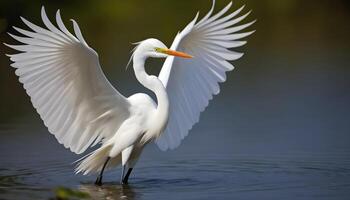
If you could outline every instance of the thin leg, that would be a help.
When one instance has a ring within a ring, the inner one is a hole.
[[[122,166],[122,171],[120,181],[121,184],[124,184],[123,179],[124,177],[125,165]]]
[[[95,185],[97,185],[101,186],[102,184],[102,179],[104,170],[107,164],[110,159],[110,157],[107,157],[107,158],[104,164],[100,173],[95,182]]]
[[[131,173],[133,169],[134,168],[129,168],[126,175],[125,176],[123,180],[123,182],[124,184],[128,184],[128,180]]]

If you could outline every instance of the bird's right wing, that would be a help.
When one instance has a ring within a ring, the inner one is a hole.
[[[42,20],[48,29],[41,28],[22,18],[23,22],[34,31],[33,32],[14,27],[18,32],[28,37],[22,37],[9,34],[15,39],[24,45],[6,45],[23,53],[9,55],[16,73],[31,99],[33,105],[49,130],[56,137],[59,142],[72,151],[79,154],[85,151],[88,147],[96,144],[104,139],[110,138],[117,130],[123,121],[130,115],[129,110],[130,104],[127,99],[116,90],[109,82],[106,78],[100,67],[97,53],[91,48],[87,44],[83,38],[77,23],[73,20],[74,31],[76,36],[72,35],[63,24],[59,10],[56,14],[56,19],[58,28],[51,23],[48,18],[43,7],[41,12]]]

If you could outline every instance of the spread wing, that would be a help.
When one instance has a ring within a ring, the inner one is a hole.
[[[158,77],[166,87],[170,103],[170,114],[168,124],[163,134],[155,141],[161,150],[173,149],[180,145],[182,139],[186,136],[193,125],[199,121],[200,113],[205,110],[213,96],[220,92],[219,83],[226,81],[226,76],[225,72],[235,69],[228,61],[238,60],[244,54],[229,50],[243,45],[247,42],[239,40],[253,33],[255,31],[241,33],[237,33],[253,24],[256,21],[241,25],[235,25],[248,16],[250,12],[238,17],[236,16],[243,10],[244,6],[234,12],[222,17],[231,8],[232,2],[228,4],[225,8],[211,17],[214,8],[215,0],[213,6],[207,15],[197,23],[198,13],[194,20],[188,24],[186,28],[177,35],[171,47],[171,49],[185,52],[194,56],[194,59],[183,59],[175,57],[168,57],[165,62]]]
[[[9,56],[12,62],[11,66],[17,69],[15,72],[31,99],[33,105],[48,128],[50,133],[54,134],[59,142],[72,151],[79,154],[85,151],[88,147],[96,144],[104,139],[109,138],[114,134],[121,124],[129,115],[129,101],[117,91],[109,82],[104,75],[100,66],[97,53],[87,45],[76,22],[72,20],[74,28],[75,36],[70,33],[62,22],[59,9],[56,14],[57,27],[50,22],[43,7],[41,11],[42,19],[47,29],[42,28],[22,18],[23,22],[33,31],[29,31],[14,27],[19,32],[27,37],[23,37],[9,34],[16,40],[24,44],[20,45],[6,45],[14,49],[23,52]]]

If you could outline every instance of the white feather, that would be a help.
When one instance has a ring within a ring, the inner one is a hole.
[[[230,9],[232,3],[230,3],[222,10],[213,16],[211,16],[214,8],[215,1],[213,1],[213,6],[207,15],[196,24],[197,17],[181,32],[177,35],[171,47],[172,50],[182,51],[194,56],[194,58],[189,60],[173,57],[167,58],[158,77],[163,83],[167,90],[170,108],[169,121],[164,133],[155,141],[161,150],[173,149],[180,145],[181,141],[187,136],[189,131],[199,120],[200,113],[205,110],[213,96],[220,93],[219,82],[223,82],[227,79],[225,72],[233,70],[234,67],[228,61],[238,60],[243,54],[228,49],[244,45],[246,41],[235,41],[253,33],[254,32],[240,33],[235,33],[252,25],[256,21],[242,25],[231,27],[241,21],[248,16],[250,12],[239,17],[233,18],[243,10],[244,6],[225,17],[221,17]]]
[[[54,134],[58,141],[75,153],[82,153],[90,146],[97,143],[103,139],[109,139],[114,135],[123,121],[129,117],[129,109],[130,105],[127,99],[112,87],[101,70],[97,53],[87,45],[82,35],[77,23],[73,20],[73,24],[76,37],[70,33],[64,25],[58,10],[56,17],[58,28],[51,23],[46,15],[44,7],[42,7],[41,15],[44,23],[48,30],[40,27],[22,18],[25,24],[35,32],[25,30],[18,28],[14,29],[28,37],[21,37],[11,34],[9,34],[24,45],[6,45],[12,48],[21,51],[21,53],[10,55],[10,59],[14,62],[11,66],[17,68],[16,73],[31,99],[34,106],[51,133]],[[98,132],[96,130],[104,126],[109,127]]]

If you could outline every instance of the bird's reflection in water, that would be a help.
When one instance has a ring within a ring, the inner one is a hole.
[[[126,199],[131,200],[135,199],[136,195],[134,191],[131,186],[127,185],[107,185],[109,184],[101,186],[89,185],[81,185],[79,189],[83,192],[88,193],[92,199],[96,200],[100,199],[113,200],[119,200],[123,199],[124,200]]]

